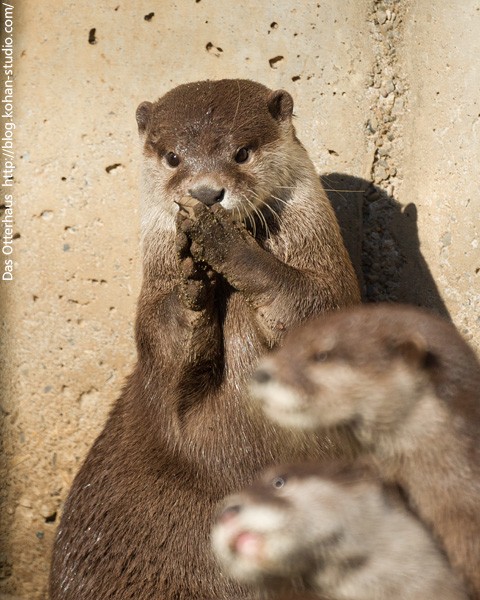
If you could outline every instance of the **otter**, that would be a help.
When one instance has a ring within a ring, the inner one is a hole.
[[[276,461],[326,456],[343,452],[332,437],[281,429],[248,404],[248,383],[260,355],[277,345],[291,326],[322,312],[359,302],[359,287],[334,215],[307,153],[297,138],[292,121],[293,101],[289,93],[246,80],[224,80],[182,84],[154,102],[142,102],[136,113],[143,158],[141,216],[143,256],[143,279],[136,315],[137,362],[103,429],[76,477],[65,504],[54,547],[50,581],[50,600],[127,600],[239,599],[249,593],[225,578],[212,557],[208,538],[215,507],[219,499],[248,483],[257,472]]]
[[[435,544],[431,535],[419,520],[407,510],[397,490],[381,482],[376,472],[365,463],[332,462],[324,465],[309,463],[273,467],[267,470],[253,485],[225,499],[212,531],[212,546],[221,565],[230,576],[259,590],[274,592],[280,587],[303,580],[310,589],[327,598],[337,600],[368,600],[375,599],[418,600],[468,600],[459,578],[453,573],[444,555]]]
[[[342,425],[352,433],[359,443],[362,455],[368,455],[377,466],[383,479],[396,483],[403,489],[411,507],[432,531],[446,552],[452,566],[464,577],[470,588],[471,598],[480,599],[480,366],[477,357],[452,324],[435,315],[414,307],[389,305],[364,305],[319,317],[289,333],[282,348],[263,361],[253,378],[252,394],[273,421],[302,430],[324,430]]]

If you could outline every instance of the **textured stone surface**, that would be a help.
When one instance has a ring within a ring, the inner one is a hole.
[[[134,112],[139,101],[154,99],[178,83],[207,78],[244,77],[289,90],[295,97],[298,133],[324,178],[340,218],[349,232],[349,244],[363,270],[365,296],[370,300],[393,299],[426,304],[448,314],[471,342],[479,348],[479,216],[480,112],[479,100],[480,6],[477,1],[433,3],[422,1],[325,0],[307,9],[293,0],[247,5],[228,0],[218,12],[215,0],[164,2],[158,0],[130,2],[45,1],[16,3],[15,119],[19,126],[16,139],[15,280],[1,286],[3,451],[0,475],[7,485],[1,487],[0,598],[30,600],[45,599],[49,557],[55,529],[68,488],[135,359],[133,321],[140,280],[137,171],[138,149]]]

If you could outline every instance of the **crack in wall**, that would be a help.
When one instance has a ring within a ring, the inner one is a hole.
[[[397,60],[397,48],[402,37],[403,27],[404,3],[399,0],[374,0],[369,17],[371,36],[373,41],[375,61],[367,81],[368,93],[371,99],[370,116],[365,126],[367,138],[370,146],[371,162],[368,175],[372,183],[366,191],[363,206],[363,225],[362,266],[364,281],[364,296],[366,301],[397,301],[400,274],[404,260],[397,242],[391,232],[391,226],[394,215],[398,213],[399,206],[392,196],[401,179],[401,170],[399,166],[402,151],[399,133],[398,117],[404,112],[407,88],[400,72]]]

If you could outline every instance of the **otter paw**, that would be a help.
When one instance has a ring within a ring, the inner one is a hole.
[[[178,286],[178,294],[181,301],[187,309],[197,312],[206,308],[209,298],[209,284],[202,280],[188,279],[183,279]]]
[[[179,273],[180,277],[178,286],[179,298],[187,309],[195,311],[199,311],[205,309],[210,301],[213,297],[214,290],[216,283],[216,274],[204,263],[199,264],[190,256],[188,256],[179,261]]]
[[[177,218],[177,232],[175,244],[178,266],[179,280],[178,291],[179,297],[184,306],[190,310],[196,311],[203,310],[206,306],[213,293],[213,289],[216,283],[216,275],[206,263],[195,260],[191,253],[191,241],[188,235],[180,229],[185,220],[182,215]]]

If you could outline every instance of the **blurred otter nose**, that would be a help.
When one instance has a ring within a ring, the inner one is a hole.
[[[200,201],[206,205],[211,206],[219,202],[223,199],[225,192],[224,188],[219,189],[202,185],[200,186],[194,187],[188,190],[189,194],[194,198]]]
[[[254,372],[253,377],[253,381],[258,384],[262,385],[268,383],[272,378],[272,376],[270,372],[265,368],[259,368]]]

